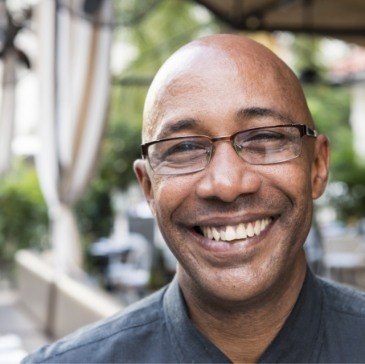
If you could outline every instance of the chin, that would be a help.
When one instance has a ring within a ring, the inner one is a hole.
[[[227,305],[230,301],[233,304],[244,303],[252,300],[256,297],[261,297],[270,287],[272,283],[271,281],[273,277],[264,277],[259,275],[255,272],[240,268],[232,269],[220,269],[210,272],[206,276],[202,276],[197,273],[188,274],[185,270],[179,268],[179,279],[183,289],[186,288],[201,299],[208,300],[210,304],[214,303]]]
[[[297,279],[304,278],[306,264],[304,254],[298,252],[296,259],[292,260],[292,264],[288,265],[274,258],[265,263],[259,262],[255,265],[249,264],[239,267],[222,269],[216,268],[207,269],[203,267],[199,270],[194,270],[189,273],[179,266],[178,273],[179,280],[182,288],[186,288],[194,295],[210,304],[215,304],[226,308],[230,306],[238,308],[239,306],[251,305],[256,302],[262,304],[263,300],[276,296],[291,286],[291,282]],[[201,274],[204,270],[205,274]]]

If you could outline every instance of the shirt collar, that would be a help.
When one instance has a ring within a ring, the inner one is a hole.
[[[292,311],[283,327],[270,345],[261,357],[259,363],[273,363],[284,362],[301,363],[316,362],[320,352],[323,332],[322,318],[323,304],[322,292],[317,279],[308,268],[304,283],[296,303]]]
[[[230,363],[230,361],[217,347],[198,331],[188,316],[186,304],[179,287],[179,286],[176,276],[168,288],[168,289],[164,297],[164,310],[167,326],[172,344],[174,350],[179,362],[212,363]]]
[[[296,303],[292,311],[283,327],[259,360],[260,363],[288,362],[315,362],[320,350],[320,335],[322,335],[323,325],[321,325],[322,311],[322,297],[319,285],[315,276],[307,269],[306,278]],[[164,313],[173,348],[180,362],[197,362],[226,363],[231,361],[216,346],[200,333],[188,317],[186,304],[179,288],[176,276],[168,288],[164,300]]]

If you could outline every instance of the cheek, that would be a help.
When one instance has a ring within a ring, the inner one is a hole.
[[[311,218],[312,202],[311,194],[312,194],[311,182],[309,169],[303,167],[303,161],[298,160],[298,161],[289,165],[278,165],[273,169],[268,178],[272,186],[275,190],[280,191],[281,195],[285,196],[287,201],[291,205],[285,210],[288,217],[287,221],[291,223],[294,221],[305,221],[308,217]]]
[[[311,181],[309,172],[306,172],[303,168],[295,168],[286,175],[288,193],[292,196],[295,203],[311,200]],[[290,183],[287,182],[290,181]]]
[[[191,176],[160,176],[152,182],[152,187],[154,195],[154,203],[159,224],[169,224],[175,211],[186,201],[194,189],[194,184],[196,183]]]
[[[179,261],[183,261],[185,255],[190,255],[188,245],[183,243],[186,239],[185,232],[176,222],[176,218],[173,217],[177,215],[183,210],[189,210],[188,205],[194,190],[194,184],[197,182],[192,182],[191,176],[178,177],[166,176],[159,176],[158,180],[154,181],[152,185],[154,193],[155,216],[162,235],[165,241],[175,256]]]
[[[287,163],[279,164],[273,166],[272,173],[271,175],[273,180],[276,180],[277,185],[280,186],[283,191],[287,191],[287,194],[292,197],[293,200],[304,198],[309,200],[311,197],[311,172],[310,163],[308,159],[303,156],[295,159]]]

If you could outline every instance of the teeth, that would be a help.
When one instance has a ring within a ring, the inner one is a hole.
[[[247,234],[249,237],[253,237],[255,233],[254,234],[254,229],[251,222],[250,224],[249,222],[247,229]]]
[[[220,240],[222,240],[227,241],[226,234],[226,233],[225,229],[221,229],[220,234]]]
[[[236,229],[236,234],[239,239],[245,239],[247,236],[247,234],[245,226],[242,222],[240,225],[239,223],[237,230]]]
[[[229,241],[246,239],[247,237],[251,237],[260,235],[263,230],[270,224],[271,220],[272,219],[267,218],[258,220],[251,222],[247,224],[241,223],[235,226],[228,226],[219,228],[207,226],[201,227],[204,236],[217,241]]]
[[[225,240],[230,241],[235,240],[236,238],[236,233],[234,228],[232,227],[234,226],[227,226],[226,231]]]
[[[220,234],[217,229],[213,227],[211,230],[212,230],[212,234],[215,241],[216,239],[216,241],[220,240]],[[208,229],[210,229],[209,226]]]
[[[207,234],[204,236],[206,236],[210,239],[213,239],[213,234],[212,229],[208,228],[206,228]]]
[[[261,231],[261,221],[257,220],[255,223],[254,227],[254,231],[255,235],[259,235]]]

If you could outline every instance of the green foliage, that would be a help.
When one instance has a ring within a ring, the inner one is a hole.
[[[0,221],[0,259],[3,261],[11,261],[16,251],[23,248],[42,249],[47,246],[47,238],[48,234],[47,225],[48,221],[47,214],[47,209],[40,190],[35,170],[31,167],[21,164],[14,173],[1,180],[0,181],[0,204],[1,208]]]
[[[111,121],[104,140],[99,178],[108,183],[109,188],[121,190],[121,191],[126,190],[131,182],[135,181],[135,177],[133,169],[133,162],[140,157],[141,131],[139,125],[135,126],[127,121],[115,122]]]
[[[340,219],[347,221],[355,221],[365,216],[365,167],[362,165],[354,164],[348,171],[343,193],[340,195],[331,195],[330,198],[331,203],[337,207],[337,211]]]
[[[337,181],[346,179],[347,168],[345,167],[355,162],[355,157],[352,145],[353,138],[351,128],[348,121],[350,111],[349,107],[350,103],[350,99],[349,90],[344,87],[333,88],[326,86],[314,85],[305,86],[305,91],[309,107],[312,113],[318,131],[327,135],[330,141],[331,147],[331,178]]]
[[[95,178],[91,183],[87,191],[79,202],[75,205],[75,211],[81,233],[85,244],[95,241],[100,237],[104,237],[109,235],[112,224],[112,212],[111,197],[109,191],[109,186],[99,178]]]
[[[299,73],[310,69],[314,69],[318,75],[322,75],[325,73],[326,69],[322,62],[321,57],[321,38],[306,35],[296,35],[295,38],[292,49],[293,53],[295,56],[295,62],[294,67]]]
[[[134,61],[125,69],[124,75],[139,73],[153,75],[167,58],[180,47],[186,43],[204,33],[214,33],[218,29],[215,22],[206,13],[202,16],[196,15],[203,10],[199,7],[188,2],[177,0],[161,0],[145,20],[136,26],[128,29],[128,39],[138,50],[138,55]]]

